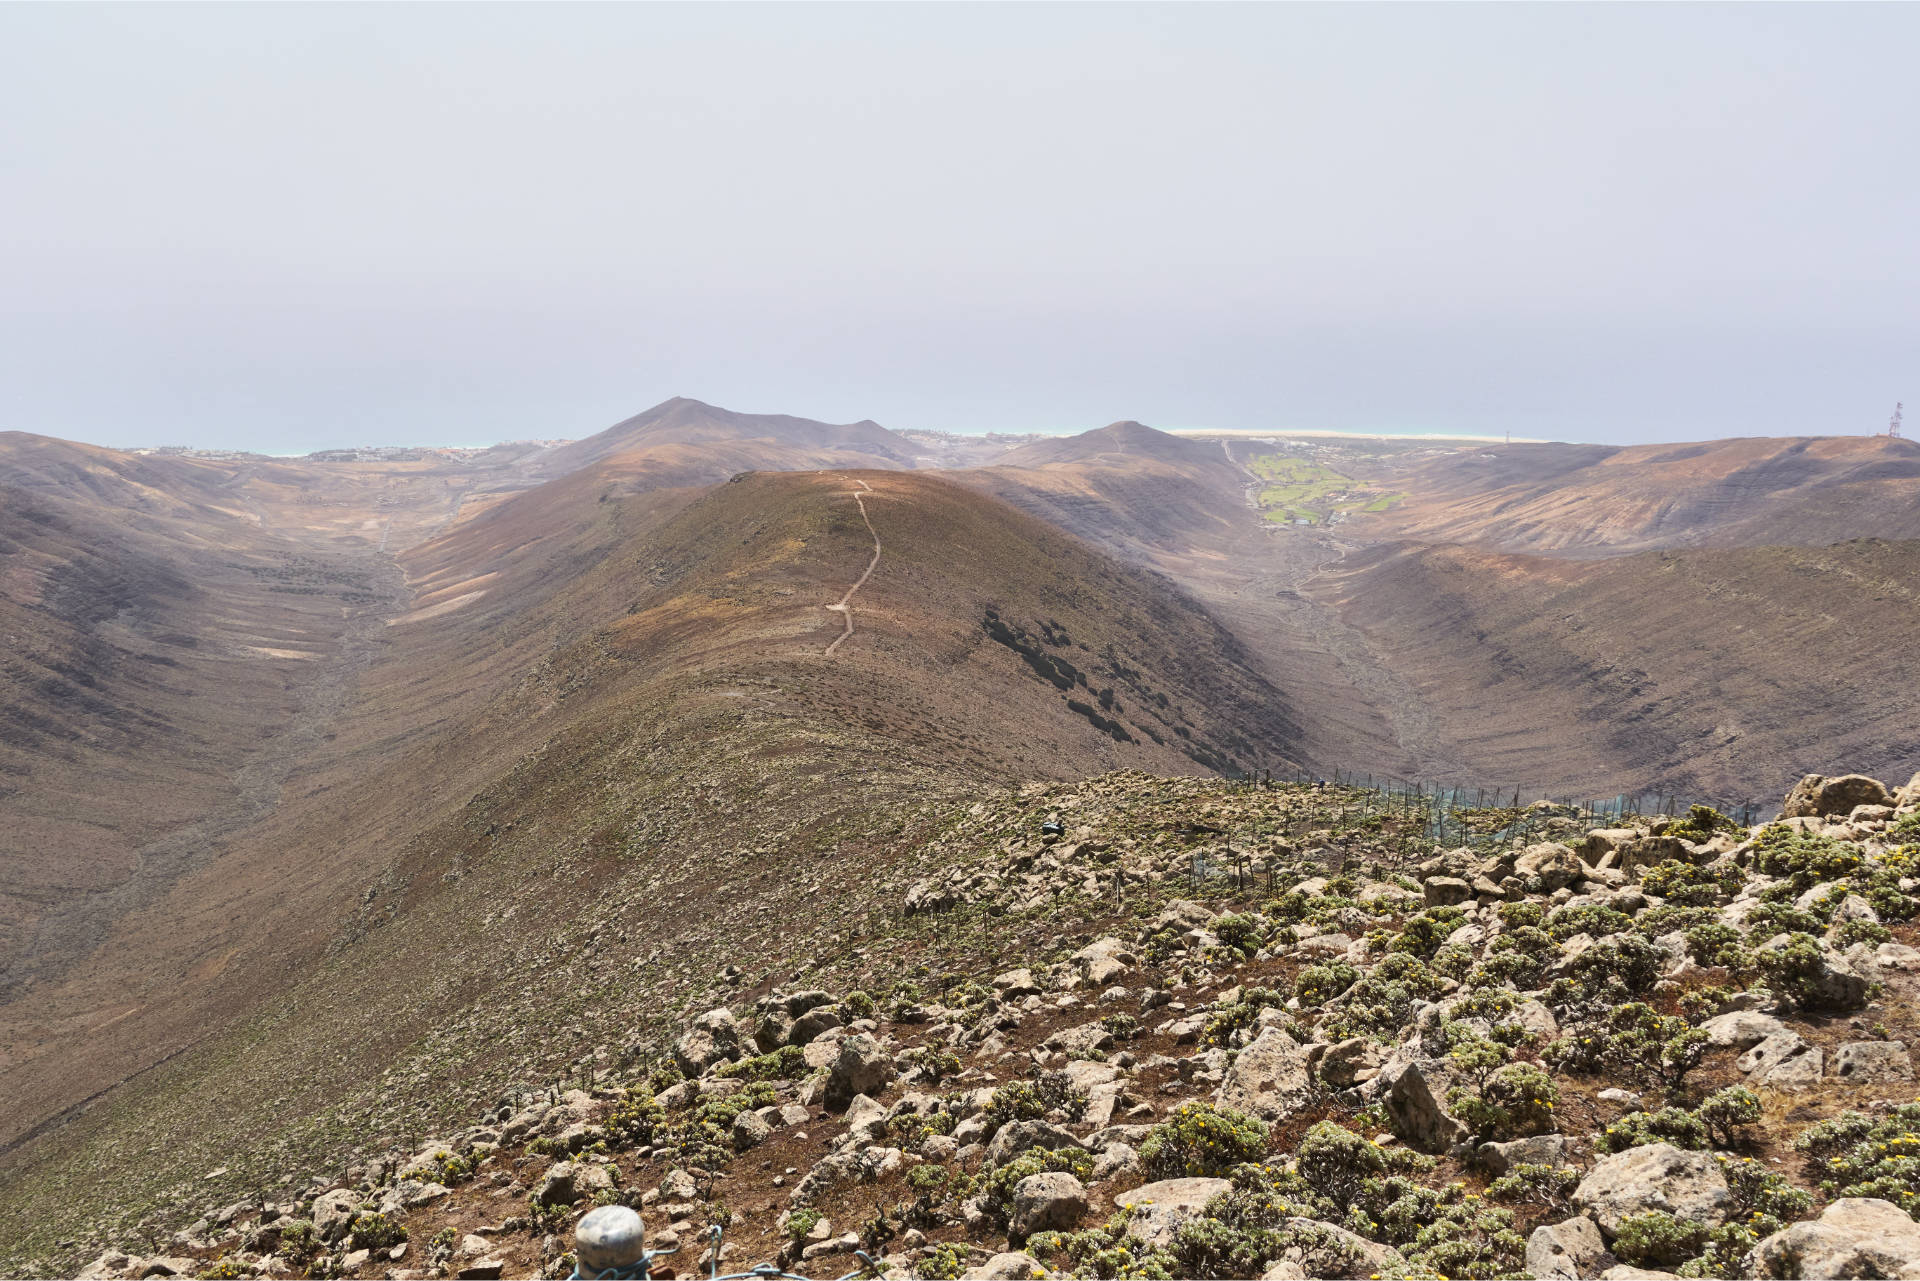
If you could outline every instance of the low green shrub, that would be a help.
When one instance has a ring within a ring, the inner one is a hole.
[[[1610,907],[1590,903],[1564,906],[1553,911],[1546,919],[1542,928],[1555,942],[1564,942],[1580,933],[1599,939],[1627,932],[1633,928],[1633,917]]]
[[[1556,1127],[1554,1110],[1558,1102],[1557,1090],[1549,1074],[1534,1063],[1511,1063],[1493,1070],[1477,1093],[1457,1086],[1448,1093],[1448,1107],[1482,1139],[1503,1140],[1553,1132]]]
[[[1522,1162],[1509,1167],[1508,1172],[1490,1183],[1487,1192],[1488,1198],[1508,1204],[1537,1206],[1545,1211],[1548,1217],[1563,1217],[1572,1214],[1571,1196],[1582,1177],[1581,1170],[1571,1166],[1556,1167],[1544,1164]]]
[[[1679,860],[1669,860],[1643,869],[1640,883],[1647,893],[1661,896],[1672,904],[1695,907],[1708,907],[1723,904],[1738,893],[1746,878],[1738,868],[1730,867],[1715,870]]]
[[[621,1147],[634,1147],[652,1144],[657,1132],[665,1123],[665,1111],[648,1094],[631,1092],[619,1102],[605,1120],[604,1126],[611,1141]]]
[[[1369,936],[1370,941],[1377,936],[1387,952],[1411,955],[1423,961],[1431,960],[1448,938],[1465,924],[1465,910],[1458,906],[1433,906],[1405,919],[1397,933],[1389,934],[1380,930]]]
[[[716,1070],[715,1076],[753,1081],[774,1081],[795,1079],[805,1075],[808,1070],[803,1047],[787,1045],[763,1055],[751,1057],[729,1063]]]
[[[1546,1047],[1543,1057],[1559,1070],[1583,1073],[1607,1072],[1648,1086],[1678,1092],[1687,1074],[1699,1065],[1707,1049],[1707,1034],[1681,1017],[1661,1014],[1642,1002],[1630,1002],[1610,1010],[1603,1018],[1578,1026]]]
[[[1240,1163],[1257,1162],[1265,1152],[1270,1130],[1264,1122],[1236,1111],[1196,1101],[1184,1103],[1145,1137],[1139,1152],[1143,1167],[1153,1179],[1222,1175]]]
[[[1244,913],[1229,912],[1216,917],[1209,927],[1223,945],[1236,951],[1243,957],[1250,957],[1263,946],[1266,938],[1266,928],[1264,922],[1256,915]]]
[[[1613,1253],[1623,1262],[1631,1266],[1650,1269],[1664,1269],[1699,1255],[1708,1245],[1710,1229],[1706,1223],[1690,1219],[1681,1219],[1662,1211],[1649,1211],[1626,1217],[1621,1223],[1612,1246]]]
[[[1823,980],[1828,968],[1821,940],[1809,933],[1797,932],[1789,935],[1781,946],[1757,949],[1754,955],[1756,967],[1770,988],[1800,1009],[1828,1009],[1843,1013],[1847,1007],[1836,1001],[1831,989]]]
[[[1689,956],[1701,965],[1722,967],[1735,972],[1747,972],[1753,968],[1752,953],[1746,945],[1745,935],[1740,929],[1716,920],[1696,926],[1686,931],[1685,944]]]
[[[1836,946],[1843,949],[1859,944],[1876,945],[1890,941],[1893,936],[1888,928],[1876,921],[1864,919],[1849,919],[1831,929],[1831,936]]]
[[[1709,806],[1692,805],[1687,815],[1668,825],[1664,834],[1697,843],[1704,843],[1719,833],[1736,834],[1743,830],[1736,821]]]
[[[1668,954],[1638,933],[1624,933],[1600,940],[1570,960],[1562,977],[1556,978],[1548,987],[1547,1003],[1562,1006],[1614,1007],[1649,992],[1661,977]]]
[[[1384,1177],[1427,1172],[1434,1166],[1434,1159],[1398,1146],[1385,1148],[1332,1121],[1320,1121],[1310,1128],[1295,1151],[1295,1173],[1328,1209],[1358,1204],[1367,1185]]]
[[[1745,1140],[1747,1128],[1760,1122],[1764,1113],[1759,1097],[1744,1086],[1735,1085],[1724,1088],[1708,1096],[1696,1109],[1696,1114],[1712,1135],[1716,1144],[1724,1149],[1733,1147]]]
[[[1873,1197],[1890,1201],[1920,1220],[1920,1103],[1908,1103],[1877,1119],[1854,1111],[1809,1127],[1796,1138],[1795,1147],[1808,1155],[1810,1172],[1820,1181],[1821,1190],[1828,1198]]]
[[[929,1043],[917,1047],[906,1055],[908,1063],[922,1070],[927,1077],[936,1082],[959,1075],[964,1068],[956,1052],[940,1045]]]
[[[1387,955],[1347,990],[1342,1006],[1330,1011],[1321,1025],[1321,1034],[1334,1041],[1362,1035],[1377,1038],[1395,1038],[1410,1021],[1416,1002],[1435,999],[1447,990],[1448,981],[1410,953],[1400,952]]]
[[[1358,980],[1360,975],[1356,968],[1340,959],[1326,963],[1310,965],[1302,969],[1296,977],[1294,993],[1303,1007],[1318,1007],[1344,992]]]
[[[1032,1080],[1013,1081],[997,1088],[984,1112],[991,1131],[1011,1121],[1043,1119],[1056,1109],[1064,1112],[1070,1121],[1079,1119],[1088,1105],[1087,1094],[1073,1087],[1063,1072],[1046,1072]]]
[[[1039,1232],[1026,1241],[1027,1251],[1037,1259],[1051,1261],[1080,1277],[1112,1278],[1116,1281],[1168,1281],[1185,1274],[1171,1253],[1147,1249],[1127,1233],[1128,1212],[1122,1211],[1105,1224],[1071,1233]]]
[[[1788,878],[1792,895],[1798,895],[1818,884],[1843,880],[1861,869],[1867,859],[1862,847],[1855,842],[1840,841],[1775,824],[1765,828],[1756,839],[1753,854],[1753,864],[1757,870],[1770,876]]]
[[[1252,1025],[1262,1010],[1269,1008],[1283,1008],[1287,999],[1286,994],[1271,988],[1255,986],[1244,989],[1239,1001],[1216,1009],[1211,1015],[1201,1034],[1203,1044],[1222,1046],[1227,1045],[1235,1033]]]
[[[1708,1125],[1693,1112],[1677,1107],[1666,1107],[1653,1112],[1637,1111],[1622,1117],[1609,1124],[1595,1140],[1596,1150],[1607,1153],[1616,1153],[1638,1146],[1663,1142],[1686,1150],[1703,1150],[1709,1147],[1712,1137]]]
[[[928,1247],[927,1252],[911,1265],[911,1275],[923,1281],[957,1281],[971,1267],[970,1252],[964,1243],[941,1242]]]
[[[354,1250],[391,1250],[408,1237],[405,1226],[381,1214],[362,1214],[356,1216],[350,1233]]]

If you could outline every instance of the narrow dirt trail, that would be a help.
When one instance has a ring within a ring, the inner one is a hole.
[[[864,506],[864,492],[872,492],[870,487],[865,481],[856,479],[863,492],[853,493],[863,520],[873,538],[873,556],[865,570],[837,603],[827,606],[829,610],[841,612],[844,620],[844,631],[828,645],[825,655],[830,657],[836,648],[854,634],[853,614],[850,603],[853,597],[867,581],[876,568],[882,553],[881,541]]]

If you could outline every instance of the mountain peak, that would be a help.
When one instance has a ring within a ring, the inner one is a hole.
[[[554,451],[547,459],[548,475],[561,475],[617,455],[664,446],[698,446],[755,441],[783,449],[870,455],[878,467],[912,467],[915,450],[912,443],[867,418],[852,424],[832,424],[788,415],[743,413],[684,396],[675,396],[597,433]]]
[[[1011,451],[997,461],[1000,466],[1034,467],[1079,462],[1112,455],[1144,456],[1163,461],[1191,464],[1224,462],[1224,456],[1216,449],[1203,443],[1175,436],[1133,420],[1122,420],[1075,435],[1050,439]]]

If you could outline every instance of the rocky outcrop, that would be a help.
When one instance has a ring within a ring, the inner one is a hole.
[[[891,1055],[871,1036],[862,1032],[841,1039],[828,1076],[825,1092],[825,1103],[829,1109],[844,1110],[858,1094],[878,1095],[894,1075]]]
[[[1758,1243],[1748,1258],[1753,1275],[1766,1278],[1920,1278],[1920,1224],[1889,1201],[1871,1198],[1845,1198],[1831,1203],[1817,1220],[1796,1223]]]
[[[1443,1153],[1467,1137],[1467,1127],[1448,1113],[1435,1095],[1426,1075],[1417,1063],[1402,1061],[1385,1067],[1372,1084],[1380,1087],[1381,1097],[1394,1133],[1417,1150],[1426,1153]]]
[[[1664,1142],[1635,1147],[1601,1158],[1576,1187],[1572,1198],[1574,1206],[1593,1219],[1610,1240],[1619,1230],[1623,1219],[1656,1210],[1681,1219],[1716,1226],[1724,1222],[1733,1202],[1726,1180],[1712,1154],[1706,1152],[1684,1151]]]
[[[1593,1219],[1582,1216],[1536,1228],[1527,1240],[1525,1258],[1526,1270],[1538,1281],[1580,1281],[1600,1275],[1616,1263]]]
[[[1127,1233],[1149,1249],[1169,1245],[1181,1224],[1198,1217],[1212,1199],[1231,1190],[1231,1182],[1221,1178],[1179,1178],[1150,1183],[1120,1194],[1116,1199],[1117,1207],[1131,1212]]]
[[[1014,1186],[1009,1220],[1011,1236],[1019,1240],[1043,1230],[1068,1230],[1078,1225],[1088,1209],[1087,1189],[1072,1173],[1048,1172],[1028,1176]]]
[[[724,1007],[705,1012],[675,1043],[673,1055],[675,1064],[689,1077],[696,1077],[716,1064],[737,1057],[740,1051],[740,1031],[733,1014]]]
[[[1288,1117],[1307,1101],[1312,1092],[1308,1050],[1278,1028],[1268,1028],[1242,1050],[1228,1070],[1216,1097],[1220,1105],[1273,1121]]]
[[[1782,818],[1846,816],[1858,805],[1891,806],[1894,802],[1893,793],[1882,783],[1867,776],[1857,774],[1832,777],[1808,774],[1786,796],[1782,808]]]

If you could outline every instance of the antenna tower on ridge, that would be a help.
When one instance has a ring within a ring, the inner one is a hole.
[[[1902,423],[1903,403],[1897,403],[1889,425],[1888,436],[1895,439],[1902,438]]]

